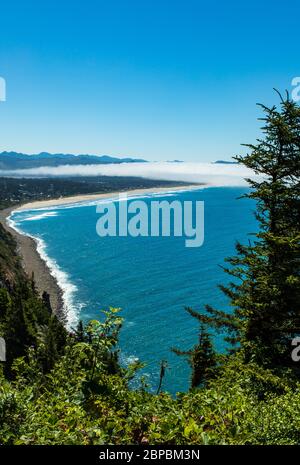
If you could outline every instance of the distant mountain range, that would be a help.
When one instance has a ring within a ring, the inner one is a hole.
[[[238,164],[238,162],[232,161],[218,160],[212,163],[219,164]]]
[[[52,154],[45,152],[32,155],[14,152],[5,152],[7,151],[0,153],[0,169],[5,170],[23,169],[30,168],[35,168],[43,166],[54,166],[54,167],[66,165],[80,165],[103,164],[107,164],[114,163],[112,164],[145,162],[147,160],[130,158],[119,158],[106,155],[101,156],[84,154],[80,155],[66,154]]]

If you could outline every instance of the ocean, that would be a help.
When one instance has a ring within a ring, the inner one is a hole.
[[[184,310],[186,306],[202,312],[206,303],[220,309],[230,309],[227,299],[218,288],[218,283],[226,284],[230,279],[221,268],[225,258],[234,254],[236,241],[248,242],[250,233],[256,232],[257,226],[253,213],[255,204],[248,199],[237,199],[249,190],[244,187],[211,187],[191,191],[142,195],[143,200],[148,204],[153,200],[202,200],[205,206],[205,240],[201,248],[185,248],[185,237],[99,237],[96,233],[96,225],[99,215],[96,211],[96,202],[88,202],[48,208],[15,212],[10,218],[15,228],[37,239],[39,251],[61,286],[68,311],[68,327],[74,327],[79,319],[85,321],[102,318],[102,311],[110,306],[121,308],[124,322],[120,338],[121,362],[125,364],[138,359],[146,364],[141,372],[150,390],[155,391],[159,381],[160,362],[164,359],[168,363],[162,389],[173,394],[187,390],[189,385],[190,369],[185,359],[172,353],[171,348],[190,349],[197,341],[199,323]],[[218,351],[223,351],[225,347],[221,335],[214,334],[214,343]]]

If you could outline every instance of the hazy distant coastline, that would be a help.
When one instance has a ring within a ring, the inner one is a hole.
[[[84,202],[89,201],[94,201],[103,199],[107,199],[118,196],[119,192],[110,192],[106,193],[79,195],[57,198],[57,199],[42,200],[26,203],[14,209],[16,211],[28,210],[45,208],[58,206]],[[191,185],[186,185],[163,187],[152,188],[138,189],[134,189],[126,191],[129,196],[136,195],[142,196],[144,194],[159,193],[163,193],[179,191],[197,190],[205,185],[203,184],[193,184]]]

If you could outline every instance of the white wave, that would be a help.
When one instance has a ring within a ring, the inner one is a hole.
[[[56,261],[48,256],[46,244],[43,239],[37,237],[33,237],[37,244],[37,250],[42,259],[44,260],[51,274],[55,279],[62,291],[62,295],[64,306],[64,312],[67,318],[67,327],[70,328],[75,325],[78,320],[78,315],[80,312],[83,304],[76,303],[75,306],[74,298],[77,291],[77,286],[71,282],[68,274],[60,268]]]
[[[130,365],[139,361],[139,358],[136,356],[132,354],[132,355],[125,354],[123,350],[120,354],[120,362],[123,366],[127,367]]]
[[[17,233],[22,234],[23,234],[19,228],[18,227],[19,223],[18,223],[12,219],[12,217],[15,213],[14,211],[10,213],[10,214],[6,219],[6,224],[7,222],[8,226],[15,230]]]
[[[51,212],[47,212],[43,213],[28,217],[23,218],[22,221],[35,221],[43,219],[50,217],[54,217],[58,216],[58,214],[57,212],[49,211]]]
[[[76,285],[71,282],[68,274],[60,268],[56,261],[47,254],[47,247],[45,241],[41,238],[24,232],[18,227],[19,223],[16,223],[13,219],[14,212],[9,216],[6,223],[20,234],[25,235],[34,240],[37,246],[37,251],[42,259],[46,264],[51,275],[53,276],[62,292],[64,311],[67,320],[66,323],[67,328],[72,328],[78,321],[78,316],[84,305],[83,303],[75,302],[75,296],[78,289]]]
[[[126,357],[126,361],[127,365],[134,364],[132,363],[137,363],[139,360],[139,358],[133,355],[128,356]]]

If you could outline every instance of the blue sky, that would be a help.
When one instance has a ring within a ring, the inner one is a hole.
[[[259,135],[258,110],[255,105],[258,101],[270,104],[278,100],[271,88],[290,89],[292,77],[300,75],[299,44],[299,23],[300,5],[293,1],[217,1],[213,2],[165,0],[83,1],[15,1],[1,3],[0,56],[0,76],[5,78],[7,85],[7,101],[0,103],[0,150],[14,150],[32,153],[43,151],[56,152],[105,154],[140,157],[152,160],[179,159],[189,161],[207,161],[224,159],[241,152],[240,143],[253,141]]]

